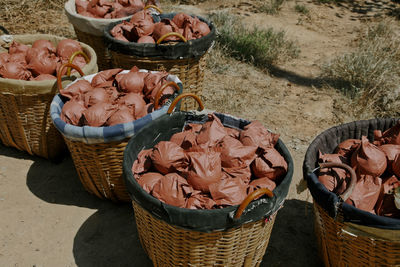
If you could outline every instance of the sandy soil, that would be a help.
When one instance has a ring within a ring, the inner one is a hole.
[[[325,61],[340,53],[351,50],[351,42],[356,36],[357,29],[365,26],[365,19],[378,16],[398,6],[389,1],[355,1],[351,4],[338,6],[320,5],[313,1],[286,1],[278,15],[268,15],[257,12],[257,1],[208,1],[193,5],[177,5],[170,8],[201,14],[214,10],[226,9],[240,16],[247,24],[284,30],[289,38],[296,41],[301,51],[299,58],[278,66],[273,70],[261,70],[246,64],[229,59],[227,70],[219,74],[206,70],[206,85],[203,96],[206,107],[252,120],[260,120],[271,130],[279,133],[292,154],[295,164],[295,172],[289,194],[284,206],[279,212],[262,266],[320,266],[313,229],[312,199],[307,191],[300,193],[295,190],[302,178],[302,161],[308,145],[317,134],[333,125],[352,120],[340,104],[343,98],[336,92],[329,91],[318,83],[319,67]],[[25,153],[0,145],[0,266],[151,266],[150,262],[140,246],[132,208],[128,205],[118,205],[99,199],[87,193],[80,184],[71,158],[67,157],[58,165],[42,159],[25,155]],[[46,32],[75,36],[71,27],[44,29],[32,22],[32,28],[25,28],[26,32]],[[308,16],[294,12],[295,3],[305,5],[310,11]],[[62,11],[58,11],[61,21],[68,21]],[[12,28],[15,32],[22,33],[24,29]],[[1,24],[13,26],[3,19]]]

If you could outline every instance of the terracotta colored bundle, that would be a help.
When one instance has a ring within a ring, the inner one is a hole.
[[[143,72],[139,72],[138,67],[134,67],[128,72],[122,74],[123,69],[113,69],[102,71],[95,75],[90,82],[84,79],[78,81],[61,90],[60,94],[69,99],[63,107],[61,114],[61,119],[70,124],[78,126],[82,126],[86,125],[95,127],[106,126],[110,126],[133,121],[142,117],[153,111],[154,98],[149,95],[145,96],[146,85],[157,93],[167,81],[168,73],[164,72],[159,73]],[[170,97],[175,91],[175,87],[173,91],[165,90],[162,91],[161,96]],[[148,81],[155,78],[159,77],[157,86],[151,87]]]
[[[187,124],[182,131],[171,136],[170,141],[161,141],[151,149],[141,151],[132,167],[132,171],[139,184],[149,193],[163,202],[171,205],[193,209],[203,209],[222,208],[228,206],[240,204],[248,195],[259,188],[266,188],[273,190],[287,172],[287,162],[274,147],[278,139],[278,135],[274,135],[267,130],[258,122],[251,123],[242,131],[223,126],[219,118],[214,115],[209,115],[208,121],[203,124]],[[249,146],[242,143],[239,139],[243,132],[250,140],[258,140]],[[252,167],[258,159],[264,163],[260,169]]]
[[[77,13],[84,16],[95,18],[104,18],[106,19],[121,18],[129,16],[143,9],[146,6],[142,0],[75,0],[75,4]],[[147,1],[147,4],[154,4],[153,1]]]
[[[113,37],[121,41],[143,43],[156,43],[160,38],[166,34],[174,32],[180,34],[187,40],[198,39],[206,35],[211,31],[207,23],[200,21],[199,18],[182,13],[176,14],[173,19],[163,19],[159,22],[155,23],[149,11],[143,10],[133,15],[129,22],[125,21],[115,26],[110,32]],[[181,38],[173,35],[165,38],[164,41],[180,41]]]
[[[346,202],[360,209],[379,215],[400,218],[400,210],[397,210],[394,203],[394,189],[400,186],[400,141],[400,123],[382,133],[379,130],[374,132],[375,140],[371,143],[364,135],[361,140],[351,139],[346,140],[339,144],[336,150],[336,154],[320,154],[320,161],[325,162],[335,162],[348,164],[354,169],[357,175],[357,182],[350,196]],[[326,168],[320,170],[319,180],[328,190],[337,194],[342,194],[349,183],[350,179],[349,174],[342,169],[338,168]]]
[[[49,40],[37,40],[30,46],[18,43],[14,41],[10,46],[8,53],[6,52],[0,53],[0,77],[4,78],[37,81],[56,79],[57,71],[62,64],[67,62],[75,52],[79,51],[83,52],[81,45],[77,41],[69,39],[60,40],[56,48]],[[82,55],[78,55],[73,59],[73,64],[77,65],[82,68],[86,65],[85,59]]]

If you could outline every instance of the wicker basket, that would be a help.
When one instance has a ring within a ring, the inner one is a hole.
[[[62,106],[65,100],[62,100],[58,95],[54,97],[51,112],[52,119],[57,128],[62,134],[69,150],[80,180],[85,189],[90,193],[102,199],[109,199],[115,202],[130,202],[131,200],[128,194],[123,177],[123,171],[122,167],[124,151],[130,136],[132,135],[147,123],[165,113],[169,107],[167,104],[159,109],[133,122],[106,127],[93,127],[87,126],[81,127],[70,125],[66,126],[66,123],[62,121],[60,125],[61,102],[57,102],[56,99],[62,102]],[[178,78],[174,76],[175,81],[164,84],[159,93],[156,95],[155,106],[157,106],[163,89],[171,85],[176,87],[180,94],[182,90],[182,84]],[[103,137],[104,128],[108,128],[107,132],[111,136]],[[96,75],[84,76],[83,79],[90,79]],[[79,69],[79,68],[71,64],[67,64],[63,66],[68,66]],[[66,128],[72,129],[69,133],[64,132]],[[58,80],[59,88],[62,86]]]
[[[118,40],[111,36],[110,31],[113,27],[122,21],[109,24],[104,30],[104,37],[110,52],[112,60],[112,64],[114,68],[122,68],[127,69],[133,66],[151,70],[166,71],[179,77],[185,86],[183,93],[194,93],[200,97],[202,96],[204,75],[206,64],[205,58],[215,39],[216,31],[213,24],[199,17],[200,19],[208,24],[211,30],[209,34],[201,38],[187,41],[181,34],[174,32],[168,33],[158,39],[157,44],[139,44],[132,42],[126,42]],[[186,111],[195,109],[197,105],[193,99],[186,99],[182,101],[181,109]],[[164,44],[160,44],[169,36],[176,36],[182,40],[182,42],[175,42]],[[165,18],[173,19],[174,13],[162,14],[153,17],[155,21]]]
[[[145,251],[155,266],[259,266],[265,253],[269,240],[277,212],[282,205],[286,197],[293,172],[293,165],[291,157],[283,143],[279,140],[277,146],[278,151],[283,154],[288,164],[288,172],[279,186],[272,192],[266,188],[259,189],[250,194],[239,206],[232,206],[221,209],[205,210],[195,210],[180,208],[166,204],[148,194],[137,182],[132,173],[132,165],[138,154],[144,149],[149,149],[159,142],[167,140],[175,133],[181,131],[183,122],[187,120],[191,122],[198,121],[204,122],[204,114],[196,116],[191,112],[176,112],[171,114],[175,103],[188,96],[193,97],[203,110],[203,105],[198,97],[193,94],[187,93],[176,97],[166,114],[146,127],[129,141],[124,157],[124,168],[125,178],[132,200],[139,237]],[[232,117],[228,115],[215,113],[225,126],[242,128],[250,122]],[[269,199],[260,199],[265,193]]]
[[[264,256],[275,220],[275,214],[270,217],[268,221],[264,220],[241,225],[242,226],[226,231],[218,231],[209,233],[194,231],[189,231],[169,224],[156,218],[150,214],[134,201],[133,205],[138,233],[143,248],[152,261],[154,266],[252,266],[259,266]]]
[[[61,136],[52,123],[49,115],[50,105],[57,89],[56,81],[26,81],[0,78],[0,139],[4,145],[14,147],[20,150],[25,151],[32,155],[40,156],[48,159],[55,160],[63,155],[66,150],[65,144]],[[44,39],[49,40],[55,44],[65,38],[43,34],[37,34],[33,35],[17,35],[13,36],[13,40],[26,44],[32,44],[35,40]],[[92,48],[82,43],[83,50],[89,55],[91,62],[82,69],[84,73],[89,74],[97,71],[96,56]]]
[[[343,202],[352,193],[351,182],[347,190],[342,195],[338,196],[326,190],[324,186],[319,183],[318,178],[314,173],[319,149],[324,153],[332,153],[339,143],[350,138],[360,139],[362,135],[368,136],[372,141],[374,130],[385,130],[393,126],[397,120],[393,119],[376,119],[372,120],[354,122],[332,128],[324,132],[313,141],[307,152],[303,167],[304,175],[307,180],[309,188],[314,197],[315,231],[318,242],[320,255],[326,266],[400,266],[400,220],[386,218],[361,211]]]

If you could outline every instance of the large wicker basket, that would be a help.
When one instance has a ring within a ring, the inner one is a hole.
[[[171,100],[161,108],[135,121],[127,123],[106,127],[95,127],[85,126],[81,127],[68,124],[61,120],[60,116],[62,108],[66,100],[59,95],[56,95],[53,100],[51,108],[51,117],[57,129],[61,132],[68,147],[80,180],[85,189],[90,193],[102,199],[109,199],[115,202],[129,202],[130,198],[128,194],[122,174],[123,153],[130,137],[140,130],[140,128],[163,114],[165,114],[170,104]],[[175,96],[182,92],[182,85],[179,79],[175,76],[169,75],[168,79],[172,82],[164,84],[164,88],[169,85],[175,86],[179,91]],[[80,78],[90,81],[96,75],[94,74]],[[155,102],[157,103],[161,94],[157,94]],[[78,68],[67,63],[73,68]],[[164,90],[161,87],[160,91]]]
[[[238,266],[259,266],[262,261],[264,255],[267,247],[274,223],[276,214],[270,216],[268,220],[262,219],[256,222],[247,223],[235,228],[224,231],[207,232],[189,231],[185,229],[174,226],[156,218],[134,201],[133,202],[134,214],[141,244],[145,251],[152,261],[154,266]]]
[[[210,22],[200,18],[200,19],[208,24],[211,30],[209,34],[199,39],[187,41],[183,36],[177,33],[169,33],[161,37],[156,44],[143,44],[131,43],[118,40],[111,36],[110,31],[113,27],[122,21],[112,23],[105,27],[104,34],[105,41],[111,55],[113,67],[128,69],[135,65],[141,68],[159,71],[166,71],[179,77],[185,86],[184,93],[193,93],[200,97],[202,96],[204,75],[206,64],[205,59],[207,52],[214,42],[215,36],[215,26]],[[193,99],[185,99],[181,105],[181,110],[192,110],[196,108],[197,104]],[[184,42],[161,44],[164,39],[171,35],[175,35],[182,39]],[[156,21],[165,18],[172,19],[175,13],[163,14],[153,17]]]
[[[57,91],[56,80],[40,81],[26,81],[0,78],[0,139],[4,145],[14,147],[20,150],[25,151],[32,155],[40,156],[49,159],[55,160],[63,154],[66,150],[65,144],[60,134],[54,127],[49,116],[50,104]],[[13,35],[11,39],[24,44],[31,44],[35,41],[41,39],[48,39],[56,45],[63,38],[51,35],[43,34],[37,34],[33,35]],[[90,62],[82,69],[85,74],[97,72],[96,55],[93,49],[88,45],[81,43],[83,50],[90,57]]]
[[[400,220],[374,215],[360,210],[343,202],[352,191],[345,192],[347,196],[338,196],[326,190],[324,186],[318,182],[318,178],[314,172],[317,165],[317,161],[319,150],[323,153],[332,153],[340,142],[350,138],[361,139],[362,134],[373,140],[374,130],[385,130],[393,126],[398,121],[395,119],[375,119],[364,121],[359,121],[338,126],[327,130],[316,137],[307,151],[303,167],[304,175],[314,199],[315,227],[319,248],[320,255],[324,262],[325,266],[400,266]]]
[[[121,19],[102,19],[86,17],[81,15],[76,12],[75,0],[70,0],[65,3],[64,9],[69,21],[73,26],[77,37],[79,41],[83,42],[91,46],[95,51],[98,57],[98,62],[99,70],[104,70],[112,68],[111,60],[111,56],[108,51],[105,45],[103,38],[103,28],[108,24],[119,20]]]
[[[133,205],[137,227],[141,243],[145,251],[155,266],[259,266],[265,253],[277,212],[282,205],[286,197],[293,172],[293,163],[290,155],[283,143],[279,140],[276,148],[284,157],[288,164],[288,172],[283,180],[273,192],[265,188],[258,189],[247,197],[241,205],[221,209],[205,210],[195,210],[175,207],[164,203],[144,191],[133,176],[132,171],[132,165],[139,152],[152,147],[159,142],[167,140],[175,133],[181,131],[185,121],[196,122],[204,122],[207,115],[203,113],[197,115],[190,112],[176,112],[169,115],[165,115],[145,127],[135,136],[130,140],[124,153],[124,174]],[[214,113],[225,126],[241,129],[250,122],[224,114]],[[175,99],[167,113],[171,113],[174,103],[184,96],[192,96],[199,102],[199,98],[191,94],[182,94]],[[259,198],[266,193],[269,198]]]

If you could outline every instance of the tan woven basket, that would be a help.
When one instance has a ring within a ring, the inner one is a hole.
[[[156,71],[166,71],[179,77],[184,86],[183,93],[193,93],[201,97],[203,89],[204,72],[206,64],[205,59],[206,54],[199,58],[177,59],[173,60],[169,59],[137,57],[132,55],[128,55],[111,50],[112,63],[114,68],[131,69],[134,65],[141,69],[146,69]],[[197,108],[197,104],[195,100],[191,99],[184,99],[181,105],[181,110],[193,110]]]
[[[87,144],[77,141],[72,141],[67,138],[64,138],[70,152],[81,183],[88,192],[93,194],[100,198],[109,199],[115,202],[129,202],[130,198],[127,192],[122,174],[123,153],[125,149],[128,140],[124,140],[120,142],[93,144]]]
[[[319,245],[320,255],[324,262],[325,266],[400,266],[400,230],[389,230],[364,226],[343,222],[343,215],[340,206],[336,220],[330,216],[321,206],[314,202],[315,222],[315,231]],[[352,169],[344,164],[332,163],[323,163],[320,167],[339,167],[346,168],[351,174],[352,180],[346,191],[340,196],[344,201],[350,196],[356,182],[356,175]]]
[[[49,112],[51,102],[56,92],[57,88],[55,80],[45,81],[26,81],[0,78],[0,139],[4,145],[14,147],[20,150],[25,151],[32,155],[40,156],[49,159],[55,159],[62,155],[66,150],[65,144],[61,136],[52,124]],[[55,45],[64,38],[51,35],[43,34],[36,34],[34,35],[17,35],[13,36],[13,40],[25,44],[31,44],[35,41],[41,39],[51,40]],[[92,48],[82,43],[81,44],[84,51],[91,60],[83,69],[84,74],[90,74],[97,71],[96,56]]]
[[[325,266],[400,266],[400,230],[387,230],[340,222],[340,220],[334,220],[324,209],[314,202],[315,222],[315,229],[319,245],[321,258],[323,259]]]
[[[265,253],[269,240],[275,219],[275,214],[270,217],[268,221],[264,219],[255,222],[244,224],[238,227],[225,231],[217,231],[208,233],[195,231],[186,230],[167,223],[154,217],[140,206],[139,204],[133,201],[133,205],[140,241],[145,251],[152,261],[154,266],[244,266],[259,266]],[[247,199],[241,204],[247,206],[253,196],[249,195],[248,200]]]
[[[124,151],[129,138],[119,141],[104,143],[87,144],[81,141],[75,141],[71,140],[67,137],[63,136],[71,155],[80,180],[85,189],[90,193],[95,195],[100,198],[105,199],[109,199],[115,202],[130,202],[131,200],[126,188],[123,176],[123,171],[122,167]],[[155,106],[158,107],[162,92],[167,86],[174,85],[178,90],[180,89],[176,83],[171,82],[163,85],[159,92],[155,98]],[[61,68],[68,66],[76,69],[80,68],[71,64],[64,64]],[[58,87],[60,90],[62,86],[58,79]]]

